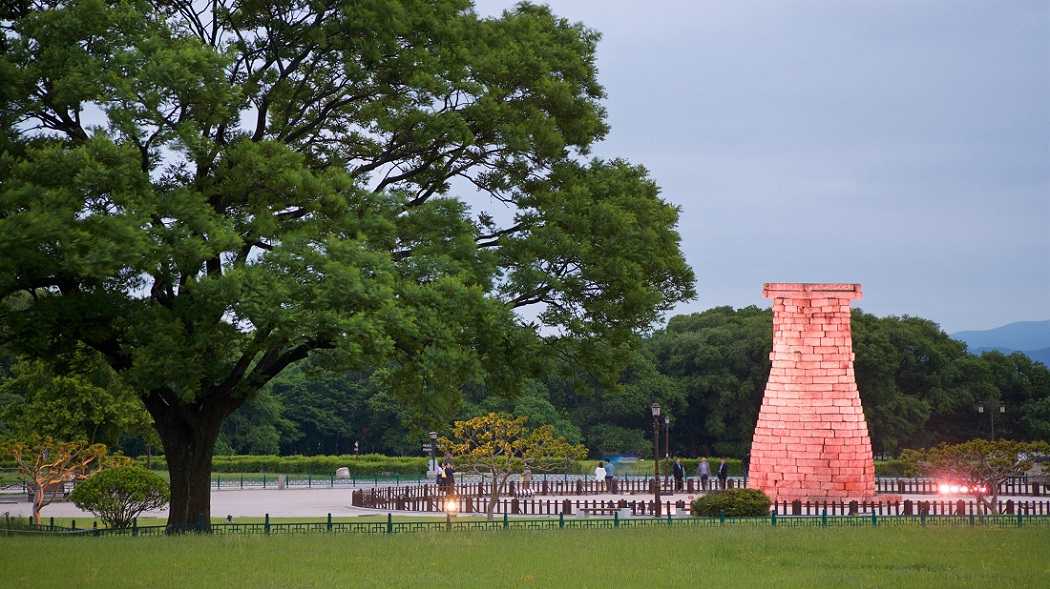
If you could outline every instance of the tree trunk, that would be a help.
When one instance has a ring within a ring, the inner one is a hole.
[[[178,401],[171,403],[172,395],[156,391],[145,399],[146,406],[153,418],[165,452],[170,478],[170,497],[168,526],[185,529],[194,527],[202,522],[206,530],[210,527],[210,478],[214,448],[222,424],[226,418],[241,402],[214,402],[214,397],[202,396],[202,400],[192,403]]]
[[[33,518],[35,524],[40,525],[41,523],[41,510],[44,505],[44,488],[38,484],[34,494],[33,503]]]
[[[505,486],[506,482],[509,477],[509,473],[499,476],[494,471],[493,476],[493,481],[490,494],[489,503],[487,511],[487,521],[493,521],[497,503]]]

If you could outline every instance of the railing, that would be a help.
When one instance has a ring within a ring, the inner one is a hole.
[[[334,522],[330,513],[326,522],[296,523],[271,523],[267,515],[263,523],[218,523],[183,526],[133,526],[129,528],[87,528],[44,526],[8,522],[0,531],[0,535],[52,534],[92,536],[158,536],[186,533],[204,533],[218,535],[331,533],[382,534],[447,531],[490,531],[508,529],[522,530],[599,528],[751,526],[756,527],[797,526],[816,527],[941,526],[968,527],[1050,527],[1050,515],[1034,515],[944,516],[921,514],[914,516],[882,516],[873,512],[865,517],[847,516],[794,517],[779,515],[775,512],[766,517],[678,517],[620,518],[617,513],[611,518],[566,518],[563,514],[556,518],[532,519],[509,518],[505,514],[499,521],[461,520],[450,515],[443,520],[416,522],[395,522],[389,513],[385,522]]]
[[[782,515],[803,516],[833,515],[854,516],[868,514],[891,516],[911,516],[915,515],[954,516],[973,515],[977,516],[996,515],[1012,515],[1016,514],[1045,516],[1050,515],[1050,501],[1018,501],[1010,499],[999,502],[992,512],[988,512],[986,507],[974,501],[957,500],[921,501],[906,500],[881,502],[835,501],[786,501],[773,503],[772,512]]]
[[[931,479],[911,478],[876,478],[876,492],[891,494],[934,495],[939,493],[940,482]],[[999,495],[1014,495],[1039,496],[1050,495],[1050,488],[1046,485],[1030,481],[1027,477],[1010,479],[999,485]]]
[[[415,487],[362,489],[354,491],[351,498],[351,506],[387,511],[488,513],[490,485],[480,484],[457,485],[454,493],[441,493],[434,484]],[[983,506],[973,501],[956,500],[924,501],[903,500],[862,502],[854,501],[799,501],[774,503],[771,510],[779,515],[812,516],[825,514],[846,516],[873,513],[880,515],[908,516],[915,515],[987,515]],[[631,515],[652,515],[655,511],[655,499],[613,499],[597,500],[525,498],[511,496],[498,500],[493,512],[497,514],[522,515],[574,515],[582,508],[630,509]],[[1050,501],[1018,501],[1011,499],[999,502],[997,509],[999,514],[1050,515]],[[661,501],[661,513],[677,513],[689,510],[688,501],[684,499],[671,499]],[[584,483],[577,487],[580,496],[586,494],[588,485]],[[556,490],[548,494],[561,495],[569,494]]]

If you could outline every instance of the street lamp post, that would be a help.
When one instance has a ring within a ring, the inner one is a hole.
[[[656,460],[655,464],[654,481],[653,487],[654,489],[654,514],[658,519],[661,515],[660,492],[660,468],[659,445],[659,425],[660,405],[655,402],[651,407],[651,411],[653,416],[654,430],[654,456]]]
[[[665,465],[669,463],[669,415],[664,415],[665,431],[665,457],[664,455]],[[665,468],[664,473],[664,483],[673,493],[673,489],[669,486],[669,482],[668,478],[669,474],[669,469]]]
[[[997,400],[990,400],[986,403],[989,405],[990,425],[991,442],[995,440],[995,433],[994,418],[996,411],[1005,414],[1005,404]],[[984,413],[986,402],[980,402],[978,405],[978,413]]]

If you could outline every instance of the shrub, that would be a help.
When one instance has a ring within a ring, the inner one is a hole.
[[[691,502],[690,506],[692,515],[696,517],[718,517],[723,511],[726,516],[734,517],[749,516],[765,516],[770,514],[771,499],[761,491],[756,489],[727,489],[729,490],[716,491],[700,497]]]
[[[112,528],[123,528],[130,527],[134,519],[144,511],[161,508],[168,504],[170,497],[169,484],[157,474],[137,466],[122,466],[103,470],[76,485],[69,498],[78,508],[91,512],[101,519],[104,524]]]

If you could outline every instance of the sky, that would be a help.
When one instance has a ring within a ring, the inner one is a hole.
[[[697,299],[679,305],[670,315],[699,312],[719,305],[770,307],[761,290],[766,282],[860,283],[864,297],[852,305],[876,316],[911,316],[932,320],[948,333],[989,329],[1013,322],[1050,320],[1050,1],[857,1],[547,0],[555,14],[601,32],[597,53],[598,79],[605,88],[610,133],[591,155],[607,159],[621,157],[647,168],[665,200],[680,207],[681,248],[697,276]],[[515,3],[507,0],[475,0],[477,13],[494,16]]]

